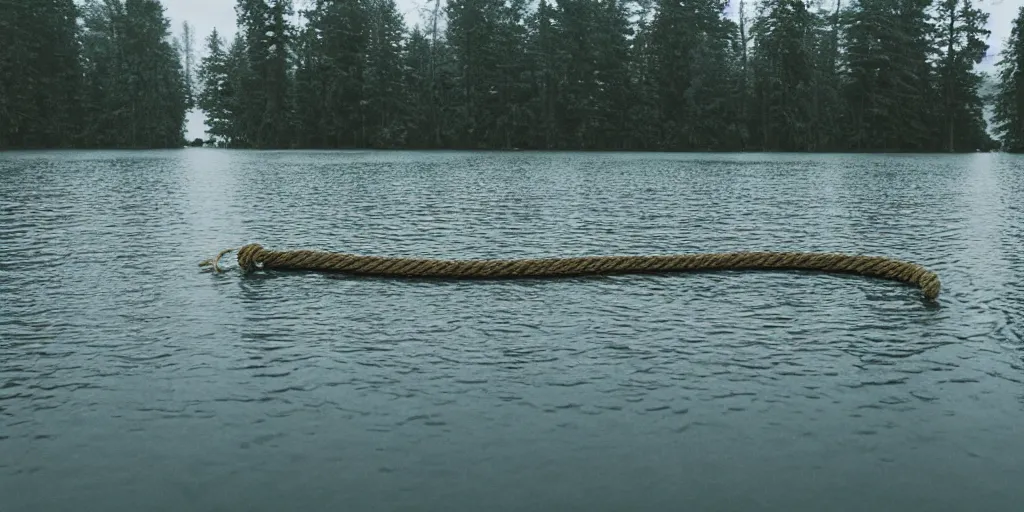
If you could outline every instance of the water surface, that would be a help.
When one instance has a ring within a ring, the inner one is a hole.
[[[1024,495],[1024,159],[1005,155],[919,156],[424,152],[253,152],[194,149],[156,152],[17,152],[0,154],[0,511],[268,510],[720,510],[1017,510]],[[531,257],[759,250],[834,251],[882,255],[915,261],[938,273],[944,288],[937,304],[925,302],[916,288],[884,280],[793,272],[732,272],[487,282],[406,281],[304,273],[202,274],[197,261],[250,241],[275,249],[310,248],[381,255],[451,258]]]

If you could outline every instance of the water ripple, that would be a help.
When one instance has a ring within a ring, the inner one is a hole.
[[[815,471],[813,496],[842,496],[851,489],[876,489],[867,500],[885,509],[909,492],[941,507],[1004,509],[1020,500],[1024,366],[1024,161],[1012,156],[722,155],[425,152],[240,152],[193,150],[165,152],[14,152],[0,155],[0,496],[15,496],[11,510],[70,508],[74,495],[100,509],[133,510],[160,503],[170,509],[275,508],[318,507],[344,494],[345,509],[459,508],[495,493],[497,509],[598,508],[672,499],[678,488],[701,500],[733,493],[769,494],[792,508],[830,508],[808,497],[807,471]],[[822,250],[887,255],[919,262],[940,273],[944,289],[937,307],[924,302],[915,288],[881,280],[794,272],[730,272],[488,282],[406,281],[297,273],[204,274],[196,261],[250,240],[278,249],[310,248],[401,256],[476,258],[758,250]]]

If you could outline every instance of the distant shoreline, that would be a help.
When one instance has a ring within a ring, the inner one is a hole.
[[[0,153],[15,152],[47,152],[66,151],[89,152],[116,151],[163,151],[196,150],[246,151],[255,152],[455,152],[478,153],[556,153],[663,154],[734,154],[738,155],[751,154],[794,155],[922,155],[931,156],[1000,153],[1012,155],[1017,153],[1001,150],[952,152],[896,150],[796,151],[750,150],[668,150],[646,149],[549,149],[515,148],[511,149],[493,148],[378,148],[359,147],[339,148],[256,148],[216,147],[208,146],[197,146],[134,148],[115,147],[103,148],[75,148],[71,147],[59,148],[0,148]]]

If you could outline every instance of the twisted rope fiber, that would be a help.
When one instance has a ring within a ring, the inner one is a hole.
[[[485,278],[544,277],[636,273],[720,270],[808,270],[839,273],[848,273],[899,281],[920,287],[926,299],[935,300],[940,292],[940,282],[936,274],[917,264],[884,257],[827,253],[785,252],[743,252],[642,256],[610,256],[501,260],[448,260],[370,256],[309,250],[279,251],[268,250],[257,244],[249,244],[237,249],[237,263],[244,273],[258,269],[309,270],[396,277]],[[215,272],[222,272],[217,262],[233,248],[221,252],[215,257],[201,262],[200,267],[212,266]]]

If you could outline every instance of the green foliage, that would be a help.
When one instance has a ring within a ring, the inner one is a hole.
[[[229,50],[225,48],[225,43],[215,29],[206,40],[206,54],[200,63],[197,75],[199,92],[197,96],[197,106],[206,113],[207,132],[214,141],[223,146],[238,147],[244,139],[239,123],[240,113],[241,84],[239,78],[243,74],[244,42],[239,36]]]
[[[984,107],[979,92],[982,82],[982,76],[974,70],[974,66],[980,63],[989,47],[985,41],[990,33],[985,27],[989,16],[973,6],[970,0],[939,0],[936,5],[935,28],[937,57],[936,74],[939,81],[937,85],[939,112],[938,117],[942,120],[941,149],[952,152],[960,148],[986,148],[994,145],[987,132],[983,114]]]
[[[292,84],[293,78],[290,72],[289,51],[293,36],[293,29],[286,19],[292,14],[291,0],[238,0],[236,8],[239,38],[244,45],[244,58],[234,66],[242,94],[237,96],[236,120],[239,124],[239,136],[236,140],[236,144],[259,148],[286,148],[291,146]]]
[[[761,14],[750,29],[756,41],[753,55],[754,95],[753,103],[756,121],[755,140],[760,140],[762,147],[789,151],[806,150],[815,142],[808,137],[813,135],[809,128],[813,120],[812,103],[807,101],[814,89],[815,65],[813,51],[813,27],[816,20],[801,0],[765,0],[761,6]]]
[[[935,73],[928,59],[933,50],[929,40],[931,29],[926,11],[931,0],[861,0],[846,11],[845,34],[847,40],[845,93],[848,110],[847,140],[851,149],[877,151],[927,151],[936,149],[938,135],[934,129],[936,118],[934,103]]]
[[[0,21],[0,147],[115,147],[132,148],[155,147],[181,147],[184,143],[183,126],[188,103],[187,90],[178,49],[170,41],[169,23],[163,15],[163,8],[157,0],[87,0],[79,7],[71,0],[5,0]]]
[[[994,121],[996,132],[999,136],[1004,150],[1016,153],[1024,153],[1024,8],[1022,6],[1013,22],[1010,36],[1006,42],[999,64],[999,81],[995,98]]]
[[[738,33],[736,25],[724,17],[725,0],[660,0],[650,30],[651,67],[650,72],[653,82],[654,102],[657,106],[656,118],[660,132],[656,142],[659,148],[674,150],[702,150],[725,149],[726,141],[733,139],[738,128],[737,119],[730,119],[727,105],[736,81],[730,75],[733,56],[729,50]]]
[[[181,147],[185,112],[194,106],[205,112],[209,137],[220,146],[260,148],[502,148],[718,151],[974,151],[994,148],[983,115],[982,76],[976,69],[988,48],[987,16],[970,0],[749,0],[739,3],[739,23],[726,16],[724,0],[434,0],[424,26],[407,27],[393,0],[304,0],[294,27],[292,0],[236,0],[237,34],[229,44],[215,31],[206,38],[202,60],[194,70],[190,27],[184,25],[181,39],[172,38],[159,0],[51,0],[0,0],[0,147]],[[1024,152],[1024,10],[1000,60],[997,92],[993,98],[995,131],[1005,149]]]
[[[372,147],[399,147],[406,145],[407,131],[406,121],[408,103],[404,95],[402,66],[403,62],[402,45],[405,35],[404,21],[393,0],[369,0],[367,30],[366,63],[363,80],[365,87],[366,144]]]
[[[0,149],[7,147],[40,148],[73,146],[79,136],[81,71],[79,61],[80,49],[77,8],[72,0],[0,0],[0,102]]]
[[[155,0],[90,0],[85,3],[82,60],[84,64],[84,109],[82,145],[88,147],[138,148],[181,147],[184,143],[184,122],[187,109],[187,93],[179,54],[170,42],[169,21],[164,17],[162,4]]]

